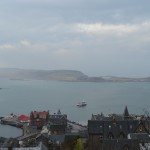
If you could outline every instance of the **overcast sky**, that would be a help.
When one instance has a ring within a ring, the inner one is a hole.
[[[45,69],[49,70],[64,69],[69,69],[78,70],[88,75],[97,76],[111,75],[122,76],[150,76],[150,0],[0,0],[0,67],[32,69]]]

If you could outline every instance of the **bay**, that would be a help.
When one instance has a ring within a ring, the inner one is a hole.
[[[150,87],[150,82],[137,82],[115,83],[100,83],[78,82],[62,82],[56,81],[34,80],[18,80],[0,79],[0,88],[2,88],[0,91],[0,116],[4,116],[8,115],[12,113],[18,115],[22,114],[29,115],[31,111],[48,111],[48,109],[50,113],[56,113],[59,108],[63,114],[67,114],[69,120],[75,121],[86,124],[88,119],[90,119],[92,114],[100,114],[102,111],[104,114],[115,113],[123,113],[124,109],[127,104],[129,113],[143,114],[145,109],[149,111]],[[76,106],[77,103],[83,100],[83,99],[87,102],[87,106],[80,108]],[[4,127],[0,126],[0,136],[5,133]],[[15,134],[12,132],[10,132],[10,136]],[[6,130],[9,128],[5,126]]]

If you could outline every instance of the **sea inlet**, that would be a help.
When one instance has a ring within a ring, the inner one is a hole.
[[[102,83],[80,82],[64,82],[56,81],[34,80],[18,80],[0,79],[0,85],[2,89],[0,91],[0,117],[9,115],[12,113],[16,115],[20,115],[22,114],[29,115],[31,111],[48,111],[48,109],[50,113],[55,113],[59,108],[62,113],[68,115],[68,119],[84,124],[91,118],[92,114],[99,114],[102,112],[106,114],[117,113],[123,113],[124,108],[127,104],[129,110],[131,114],[143,114],[146,109],[149,113],[150,83],[148,82],[135,82],[113,83]],[[9,131],[10,136],[16,136],[16,128],[0,125],[0,136],[3,136],[3,131],[7,136],[7,131]],[[84,99],[87,103],[87,107],[77,107],[76,104]],[[20,134],[20,128],[17,132]]]

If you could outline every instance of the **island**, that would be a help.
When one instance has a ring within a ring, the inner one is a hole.
[[[150,77],[126,77],[108,76],[89,76],[85,74],[80,71],[74,70],[42,70],[26,69],[8,68],[0,68],[0,78],[7,78],[13,80],[34,80],[54,80],[59,81],[76,82],[150,82]]]

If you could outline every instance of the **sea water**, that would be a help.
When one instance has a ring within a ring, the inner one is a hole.
[[[2,88],[0,91],[0,116],[6,116],[12,113],[16,115],[22,115],[20,114],[30,115],[30,111],[48,111],[52,114],[57,112],[59,108],[63,114],[67,114],[69,120],[70,120],[86,124],[88,119],[91,119],[92,114],[100,114],[102,111],[104,114],[117,113],[122,114],[124,110],[125,106],[128,106],[129,113],[135,114],[144,114],[145,110],[149,112],[150,103],[149,105],[150,93],[150,82],[135,82],[113,83],[103,83],[81,82],[66,82],[56,81],[34,80],[20,80],[0,79],[0,88]],[[9,126],[3,127],[5,126],[0,125],[0,136],[6,134],[5,127],[7,131]],[[76,104],[84,99],[87,103],[87,107],[77,107]],[[13,131],[16,129],[12,128],[9,132],[11,134],[6,136],[16,136]]]

